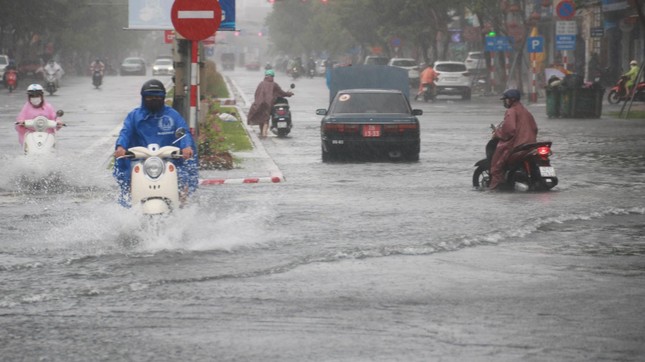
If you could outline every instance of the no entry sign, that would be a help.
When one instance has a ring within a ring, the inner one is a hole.
[[[203,40],[213,35],[220,26],[222,19],[222,10],[217,0],[175,0],[171,9],[171,19],[176,31],[188,40],[197,41]]]

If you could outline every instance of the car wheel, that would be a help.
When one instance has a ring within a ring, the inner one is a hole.
[[[406,153],[404,157],[405,157],[406,160],[411,161],[419,161],[419,152],[415,152],[411,153]]]
[[[322,152],[322,162],[324,163],[331,162],[335,160],[335,155],[333,155],[331,151],[325,151],[323,147]]]
[[[470,100],[471,98],[471,91],[472,90],[468,89],[462,94],[462,100]]]

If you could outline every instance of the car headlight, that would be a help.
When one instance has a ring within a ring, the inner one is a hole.
[[[155,179],[159,177],[164,171],[165,166],[163,160],[157,157],[152,157],[147,159],[146,159],[143,165],[145,173],[151,178]]]

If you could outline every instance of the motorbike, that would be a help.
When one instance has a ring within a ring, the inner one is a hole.
[[[97,89],[101,86],[103,76],[100,70],[94,70],[92,76],[92,82],[93,86]]]
[[[49,94],[49,95],[53,95],[57,90],[58,89],[56,72],[49,71],[45,71],[45,88]]]
[[[299,66],[295,65],[297,66],[293,66],[289,71],[289,75],[295,80],[299,78],[301,74],[301,70]]]
[[[546,191],[551,189],[558,184],[558,180],[554,167],[551,166],[549,157],[552,153],[551,149],[552,141],[543,141],[535,143],[527,144],[516,147],[512,152],[507,162],[504,171],[504,183],[500,185],[500,189],[505,190],[528,191]],[[492,158],[499,140],[495,138],[489,141],[486,146],[486,157],[475,164],[475,170],[472,177],[473,187],[477,189],[485,189],[490,186],[491,178],[490,166],[492,162]],[[494,130],[495,126],[491,124],[491,128]]]
[[[617,83],[612,87],[608,94],[607,100],[611,104],[616,104],[622,101],[630,100],[632,95],[628,95],[625,85],[628,78],[625,76],[621,76]],[[636,84],[633,90],[635,93],[634,100],[641,101],[645,101],[645,81]]]
[[[10,93],[17,88],[17,73],[15,70],[11,69],[6,72],[5,77],[5,84],[8,89]]]
[[[132,205],[141,208],[144,215],[159,215],[168,213],[180,207],[180,198],[177,168],[172,160],[182,158],[181,149],[173,145],[161,147],[156,144],[151,144],[146,147],[139,146],[129,148],[123,157],[132,159],[130,185]],[[175,133],[176,140],[172,144],[177,142],[186,136],[185,128],[179,128]]]
[[[55,153],[56,145],[56,133],[49,133],[48,130],[56,130],[59,126],[56,120],[51,120],[43,116],[38,116],[33,119],[15,122],[15,124],[25,126],[28,130],[25,136],[23,146],[24,154],[28,156],[41,155],[50,155]],[[57,117],[62,117],[64,113],[61,109],[56,113]],[[64,123],[60,126],[67,126]]]
[[[426,102],[430,100],[434,100],[435,98],[435,87],[434,83],[424,83],[422,86],[423,91],[422,96],[423,96],[423,100]]]
[[[279,137],[285,137],[289,134],[292,127],[292,122],[290,108],[289,104],[287,99],[283,97],[278,97],[272,108],[271,119],[271,125],[270,130]],[[291,89],[295,88],[295,84],[292,83],[290,86]]]

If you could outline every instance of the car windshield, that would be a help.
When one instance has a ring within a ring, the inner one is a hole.
[[[437,64],[434,68],[435,71],[444,72],[465,72],[466,68],[464,64],[454,63],[445,63],[443,64]]]
[[[467,56],[471,59],[482,59],[483,57],[484,56],[480,53],[472,53]]]
[[[409,107],[403,95],[399,93],[339,93],[331,107],[331,113],[409,113]]]
[[[5,58],[4,57],[0,57],[0,65],[4,65],[8,64]]]
[[[161,60],[157,60],[155,63],[155,65],[172,65],[172,61],[171,60],[163,59]]]
[[[376,57],[372,58],[369,58],[366,60],[366,64],[381,65],[387,65],[388,59],[383,57]]]
[[[408,67],[412,67],[416,66],[416,62],[413,60],[397,60],[392,62],[392,65],[395,66]]]
[[[140,63],[140,60],[139,60],[135,58],[128,58],[130,59],[125,59],[125,61],[123,62],[131,64],[136,64]]]

